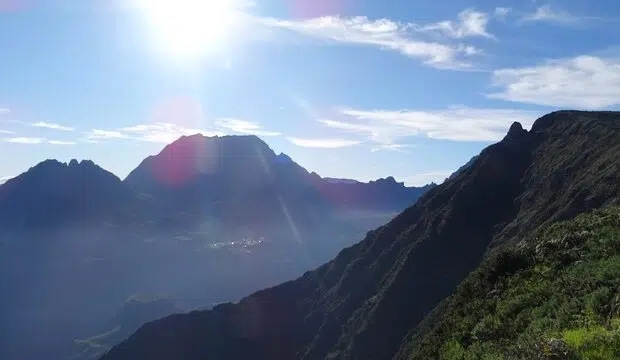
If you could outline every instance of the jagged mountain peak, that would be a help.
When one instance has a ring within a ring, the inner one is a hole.
[[[76,176],[86,176],[92,179],[99,178],[114,182],[120,182],[120,179],[115,175],[99,166],[91,160],[84,160],[80,161],[73,159],[68,163],[59,161],[54,159],[49,159],[39,163],[20,175],[6,182],[6,184],[13,183],[18,183],[22,181],[40,181],[49,185],[53,185],[53,180],[60,176],[71,182],[73,178],[77,182]]]
[[[520,138],[524,136],[528,133],[528,131],[524,129],[520,122],[514,122],[510,127],[508,132],[507,134],[504,138],[504,140],[515,139]]]
[[[78,161],[77,159],[73,159],[69,162],[68,167],[73,168],[80,167],[85,168],[89,168],[100,167],[97,165],[91,160],[84,160]]]
[[[131,192],[118,177],[100,167],[90,160],[84,160],[80,162],[72,160],[68,163],[50,159],[40,163],[18,176],[6,182],[0,189],[0,230],[13,229],[31,230],[43,226],[56,226],[71,221],[88,218],[95,218],[100,215],[113,213],[131,199]]]

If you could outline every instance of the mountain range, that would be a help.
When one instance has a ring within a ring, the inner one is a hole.
[[[157,359],[374,359],[552,359],[615,359],[620,350],[614,345],[619,326],[617,280],[620,250],[616,207],[620,202],[620,112],[558,111],[539,118],[528,132],[515,122],[503,140],[483,150],[471,164],[440,185],[428,191],[417,202],[385,224],[369,232],[362,241],[341,251],[334,259],[292,281],[254,293],[237,302],[217,305],[211,310],[174,315],[144,325],[135,334],[103,356],[102,360]],[[570,268],[589,270],[581,274],[588,293],[566,293],[578,300],[567,305],[550,289],[578,289],[579,274]],[[556,223],[599,208],[607,209],[570,223]],[[555,318],[543,315],[555,308],[564,311]],[[603,323],[586,323],[594,319],[605,319]],[[519,347],[507,346],[519,338]],[[526,321],[539,321],[528,329]]]
[[[334,181],[309,172],[284,154],[276,154],[256,136],[206,137],[184,136],[145,160],[123,180],[88,160],[65,163],[48,159],[0,186],[0,294],[0,317],[4,320],[0,329],[0,359],[63,359],[78,351],[73,342],[115,328],[103,325],[112,321],[130,295],[138,292],[167,295],[181,309],[210,308],[212,304],[239,299],[245,294],[292,279],[330,259],[368,231],[393,217],[436,185],[418,188],[406,186],[390,177],[367,183],[348,180]],[[123,331],[105,339],[117,339]],[[140,317],[144,322],[156,318]]]

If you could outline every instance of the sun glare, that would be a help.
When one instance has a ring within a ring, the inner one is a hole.
[[[154,30],[155,40],[162,50],[172,55],[187,58],[195,58],[223,47],[232,35],[238,19],[238,11],[235,7],[234,0],[144,0],[140,6],[145,13],[151,26]]]

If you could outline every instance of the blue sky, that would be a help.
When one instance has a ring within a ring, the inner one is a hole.
[[[257,134],[277,152],[285,152],[303,166],[324,176],[353,178],[365,181],[390,175],[413,186],[441,180],[489,144],[500,139],[514,120],[528,127],[539,115],[562,108],[618,110],[620,102],[620,2],[613,0],[485,1],[317,0],[223,0],[219,1],[123,0],[0,0],[0,182],[20,173],[44,159],[91,159],[122,178],[146,156],[159,152],[165,144],[185,134]]]

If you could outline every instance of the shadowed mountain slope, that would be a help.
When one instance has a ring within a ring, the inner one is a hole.
[[[365,183],[353,181],[336,181],[322,178],[315,173],[310,173],[285,154],[276,155],[262,140],[255,136],[204,137],[200,134],[182,138],[163,149],[158,155],[147,158],[126,178],[125,183],[137,191],[155,197],[161,206],[167,209],[189,211],[193,210],[216,214],[223,218],[234,217],[236,223],[246,221],[257,225],[270,222],[283,216],[282,209],[283,204],[293,218],[305,218],[318,211],[324,215],[330,215],[333,209],[388,211],[400,211],[415,202],[431,186],[418,188],[407,187],[391,178]]]
[[[408,339],[407,334],[479,264],[491,247],[513,242],[542,224],[572,217],[581,212],[618,202],[620,191],[620,113],[561,111],[539,118],[528,133],[516,122],[502,141],[485,149],[471,165],[454,178],[431,190],[414,205],[385,225],[369,233],[363,241],[343,251],[332,261],[298,279],[254,294],[235,304],[220,305],[212,310],[172,316],[146,325],[126,341],[104,356],[103,360],[148,359],[331,359],[392,359]]]
[[[0,235],[2,230],[11,231],[42,229],[67,225],[67,223],[85,221],[112,216],[114,212],[124,207],[131,199],[132,192],[124,186],[117,177],[96,165],[91,161],[81,161],[73,160],[68,164],[52,160],[47,160],[35,166],[25,173],[8,181],[0,187]]]

